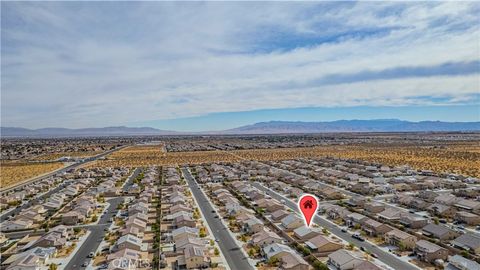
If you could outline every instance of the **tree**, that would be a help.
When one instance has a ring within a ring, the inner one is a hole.
[[[214,249],[214,255],[217,256],[220,254],[218,249],[216,246]]]
[[[91,220],[92,222],[96,222],[98,219],[97,215],[93,215]]]
[[[49,266],[49,270],[57,270],[58,269],[58,265],[54,263],[51,263]]]
[[[272,258],[268,259],[267,264],[271,266],[279,266],[280,262],[280,260],[276,257],[270,257]]]

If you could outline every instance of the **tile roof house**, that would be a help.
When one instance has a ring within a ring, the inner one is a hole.
[[[184,254],[185,264],[187,269],[198,269],[208,267],[209,263],[209,261],[205,253],[205,249],[193,246],[190,246],[184,250]]]
[[[16,230],[27,229],[33,226],[33,222],[32,220],[18,219],[14,219],[16,220],[12,220],[4,221],[1,225],[2,231],[9,231]]]
[[[40,270],[40,266],[42,266],[42,263],[37,255],[33,254],[32,254],[22,257],[16,261],[15,261],[6,268],[8,270]]]
[[[434,202],[446,205],[452,205],[458,202],[459,200],[459,198],[453,195],[449,194],[441,194],[436,197],[435,196]]]
[[[450,240],[455,238],[459,236],[459,235],[460,234],[444,225],[439,225],[432,223],[431,223],[422,228],[422,234],[423,234],[430,237],[436,238],[442,240]]]
[[[273,232],[264,230],[261,230],[253,235],[250,241],[252,245],[263,247],[274,243],[282,243],[283,239]]]
[[[361,214],[357,213],[352,213],[348,215],[345,218],[347,226],[351,226],[352,227],[358,225],[362,225],[365,220],[369,219],[365,216]]]
[[[278,222],[279,221],[290,214],[291,213],[285,210],[281,209],[272,213],[270,217],[274,222]]]
[[[306,270],[310,269],[310,266],[302,257],[295,253],[290,253],[286,255],[281,257],[281,261],[282,261],[281,265],[281,269],[290,270]]]
[[[280,258],[294,252],[291,248],[283,244],[275,243],[263,247],[263,250],[262,248],[263,253],[267,259],[274,258]]]
[[[176,229],[184,226],[192,227],[192,228],[196,227],[196,223],[190,216],[186,215],[181,215],[179,216],[178,216],[174,219],[173,220],[172,225],[174,225]]]
[[[394,229],[390,226],[372,219],[368,219],[364,221],[362,225],[362,229],[368,234],[372,236],[383,235],[387,232],[388,232]]]
[[[299,242],[304,242],[321,234],[321,232],[316,228],[310,228],[305,226],[301,226],[301,227],[296,228],[293,232],[294,237],[301,241]]]
[[[435,203],[427,207],[427,211],[435,215],[442,217],[453,217],[457,211],[454,207],[447,205],[439,203]]]
[[[383,203],[375,202],[368,202],[367,204],[366,202],[364,207],[367,212],[369,212],[373,214],[379,213],[385,210],[385,205]]]
[[[460,236],[452,241],[451,242],[455,247],[474,252],[476,254],[480,254],[480,236],[471,233],[467,233]]]
[[[37,265],[37,263],[40,265],[45,265],[49,262],[50,258],[55,257],[57,250],[53,247],[46,248],[40,247],[36,247],[31,249],[30,249],[23,252],[12,255],[2,262],[2,265],[9,265],[8,269],[19,269],[17,270],[25,269],[29,269],[25,263],[25,258],[31,255],[35,255],[38,259],[38,261],[32,261],[31,265]],[[36,269],[35,267],[31,269]]]
[[[171,232],[174,241],[176,241],[182,238],[188,237],[191,236],[195,237],[199,235],[199,231],[197,228],[193,228],[185,226],[176,229]]]
[[[114,260],[119,260],[126,259],[132,261],[137,261],[143,258],[142,253],[140,251],[127,248],[124,248],[108,255],[107,257],[107,261],[110,262]]]
[[[384,239],[385,237],[385,242],[392,245],[405,248],[406,249],[412,249],[415,245],[415,243],[417,239],[416,237],[405,232],[401,231],[397,229],[395,229],[385,233]]]
[[[63,214],[61,220],[62,220],[62,224],[69,225],[75,225],[84,222],[86,217],[82,213],[75,211],[70,211],[69,213]]]
[[[480,201],[469,200],[465,199],[461,199],[453,205],[461,210],[470,211],[475,213],[480,214]]]
[[[120,250],[126,248],[134,250],[141,251],[143,250],[142,240],[134,235],[128,234],[121,237],[117,240],[116,246],[118,250]]]
[[[305,242],[306,246],[312,250],[313,251],[321,253],[333,252],[342,248],[343,248],[343,244],[339,241],[333,241],[322,235],[318,235],[314,237]]]
[[[465,270],[480,269],[480,264],[472,260],[467,259],[459,255],[456,255],[449,257],[449,264],[447,268],[445,269],[452,270]]]
[[[191,246],[199,247],[200,248],[204,248],[206,245],[205,241],[199,238],[195,237],[188,236],[188,237],[181,238],[175,241],[175,250],[177,251],[181,251]]]
[[[244,232],[251,233],[256,233],[261,231],[262,229],[263,231],[264,226],[263,222],[259,220],[259,219],[253,216],[245,221],[244,223],[243,221],[243,226],[242,228]]]
[[[415,214],[407,213],[403,215],[400,218],[399,222],[405,226],[411,228],[416,229],[421,228],[428,224],[428,219],[422,216],[417,215]]]
[[[424,240],[420,240],[416,243],[414,251],[420,260],[422,260],[428,262],[433,262],[438,259],[440,259],[446,261],[448,257],[448,250],[428,241]]]
[[[365,261],[354,256],[349,252],[343,249],[340,249],[328,255],[328,264],[332,265],[334,267],[339,270],[348,270],[353,269],[357,266],[358,266],[364,262]]]
[[[480,217],[479,215],[464,211],[458,211],[455,216],[455,220],[465,223],[468,225],[476,225],[480,224]]]
[[[304,226],[304,221],[299,217],[295,214],[291,214],[285,217],[281,220],[281,223],[282,227],[286,229],[286,231],[291,231],[302,226]]]
[[[387,221],[399,221],[402,216],[407,214],[409,212],[403,211],[401,211],[395,208],[391,207],[392,208],[387,208],[383,211],[377,214],[377,217],[380,219]]]

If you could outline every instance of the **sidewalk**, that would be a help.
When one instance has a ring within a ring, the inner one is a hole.
[[[206,227],[208,231],[210,237],[214,239],[211,240],[215,240],[214,237],[213,231],[211,229],[206,219],[205,218],[203,213],[199,206],[198,208],[201,213],[201,219]],[[222,261],[223,266],[227,269],[230,269],[228,264],[221,250],[216,241],[214,241],[214,245],[219,251],[220,256]],[[191,196],[197,206],[199,205],[198,202],[193,194]],[[208,197],[205,193],[204,193],[207,198],[209,201],[209,203],[211,203]],[[203,190],[201,187],[201,191],[203,194]]]

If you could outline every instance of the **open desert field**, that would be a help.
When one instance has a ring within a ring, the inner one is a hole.
[[[44,163],[33,163],[19,162],[15,162],[1,161],[0,178],[0,188],[5,188],[31,178],[37,176],[53,171],[60,168],[64,167],[64,164],[60,162]]]
[[[380,146],[364,145],[326,146],[303,148],[263,149],[224,151],[169,152],[165,153],[160,146],[133,146],[109,155],[106,159],[91,163],[89,167],[143,166],[160,165],[194,164],[216,162],[235,162],[243,159],[264,161],[273,160],[281,160],[301,158],[312,158],[329,156],[350,159],[356,159],[380,163],[392,166],[403,165],[407,164],[417,169],[431,170],[437,172],[461,173],[466,175],[480,177],[480,155],[476,142],[466,142],[461,144],[434,146],[395,145],[391,146],[385,145]]]
[[[41,161],[54,160],[58,159],[62,157],[63,157],[84,158],[94,156],[99,154],[103,152],[103,151],[86,151],[82,152],[69,152],[53,153],[43,154],[31,159],[34,160]]]

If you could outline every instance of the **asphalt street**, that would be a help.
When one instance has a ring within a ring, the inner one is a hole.
[[[227,262],[230,269],[235,270],[241,270],[254,269],[249,263],[247,258],[236,243],[229,232],[227,227],[224,226],[220,218],[216,213],[213,207],[208,200],[190,173],[186,168],[182,168],[183,175],[186,179],[189,186],[199,205],[201,211],[213,233],[216,240],[218,240],[218,244]]]
[[[139,175],[142,170],[140,168],[136,168],[132,174],[133,175],[130,175],[122,189],[123,192],[127,192],[129,187],[133,184],[133,180]]]
[[[26,209],[31,206],[39,204],[40,201],[45,199],[49,197],[53,194],[57,192],[66,186],[66,183],[65,183],[60,184],[60,185],[35,199],[29,201],[22,205],[17,207],[9,212],[1,215],[0,218],[0,222],[7,220],[7,218],[13,216],[11,215],[16,215],[22,211],[22,210]]]
[[[106,228],[110,227],[109,219],[118,212],[117,207],[124,199],[123,197],[118,197],[108,200],[110,205],[105,213],[99,220],[98,225],[93,225],[85,226],[91,233],[83,244],[67,265],[65,268],[66,270],[75,269],[83,269],[82,264],[86,261],[90,261],[91,259],[86,257],[92,252],[95,253],[100,244],[104,238],[106,234]]]
[[[314,222],[319,225],[328,229],[332,233],[338,237],[348,242],[353,244],[358,247],[362,247],[366,250],[377,255],[378,257],[377,259],[394,269],[411,270],[417,270],[419,269],[406,262],[401,260],[397,256],[383,250],[367,242],[361,242],[354,238],[348,233],[341,232],[341,228],[329,222],[322,218],[318,214],[314,218]],[[280,201],[285,199],[285,204],[294,211],[298,212],[297,204],[290,200],[284,197],[270,189],[265,187],[258,183],[251,183],[256,187],[261,190],[267,192],[271,197],[276,199]]]

